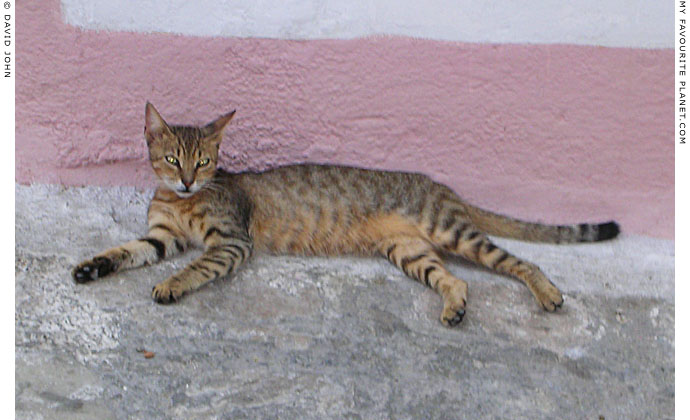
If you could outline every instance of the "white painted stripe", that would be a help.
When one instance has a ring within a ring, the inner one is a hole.
[[[305,0],[62,0],[63,15],[66,23],[84,28],[148,32],[166,32],[200,36],[252,37],[288,39],[346,39],[382,34],[467,42],[510,43],[556,43],[649,48],[673,48],[673,2],[657,0],[582,0],[575,2],[556,0],[523,0],[496,2],[473,0],[334,0],[327,1]]]

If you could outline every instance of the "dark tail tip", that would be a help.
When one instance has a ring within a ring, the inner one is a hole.
[[[605,240],[612,239],[618,236],[620,232],[620,226],[615,222],[611,221],[606,223],[599,224],[597,229],[598,233],[596,240],[601,241]]]

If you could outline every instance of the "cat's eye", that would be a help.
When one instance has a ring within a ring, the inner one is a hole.
[[[197,163],[197,167],[202,167],[207,165],[210,161],[208,158],[206,158],[199,160]]]
[[[165,158],[167,162],[173,165],[177,165],[178,163],[178,159],[172,156],[166,156]]]

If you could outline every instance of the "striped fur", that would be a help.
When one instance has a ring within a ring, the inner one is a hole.
[[[78,265],[73,272],[74,280],[82,283],[125,269],[154,263],[195,246],[204,247],[204,253],[185,268],[154,287],[152,296],[159,303],[171,302],[215,279],[233,272],[256,251],[298,255],[381,255],[399,267],[408,275],[438,292],[445,302],[440,321],[449,326],[459,323],[464,315],[467,298],[467,283],[453,276],[444,266],[441,255],[445,253],[458,255],[500,273],[520,279],[532,292],[540,305],[547,311],[553,311],[563,304],[562,295],[537,266],[512,255],[491,242],[487,234],[526,240],[559,243],[590,242],[613,238],[620,232],[616,223],[553,226],[520,221],[471,206],[446,187],[420,174],[378,171],[349,167],[317,165],[293,165],[262,172],[229,173],[217,167],[218,149],[224,128],[235,113],[230,113],[203,127],[168,126],[152,105],[147,104],[145,134],[152,166],[161,183],[151,202],[148,213],[149,232],[142,238],[104,252]]]

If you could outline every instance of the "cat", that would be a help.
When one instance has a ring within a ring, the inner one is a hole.
[[[234,272],[255,252],[300,255],[378,255],[386,258],[410,276],[439,293],[444,301],[440,321],[448,327],[462,322],[467,302],[467,283],[451,274],[443,265],[441,254],[457,255],[502,274],[512,276],[524,282],[544,310],[553,312],[563,304],[562,294],[537,266],[513,255],[492,243],[487,234],[532,241],[556,243],[589,242],[611,239],[619,234],[619,225],[614,222],[556,226],[525,222],[480,209],[465,202],[449,188],[422,174],[371,170],[352,167],[306,164],[281,167],[261,172],[230,173],[218,167],[219,149],[224,129],[234,116],[235,110],[202,127],[168,125],[152,104],[147,102],[145,110],[145,135],[152,167],[160,182],[148,210],[148,232],[146,236],[103,252],[75,267],[71,274],[77,283],[85,283],[118,271],[158,262],[195,246],[204,247],[203,254],[180,271],[152,288],[152,298],[159,303],[169,303],[209,282]]]

